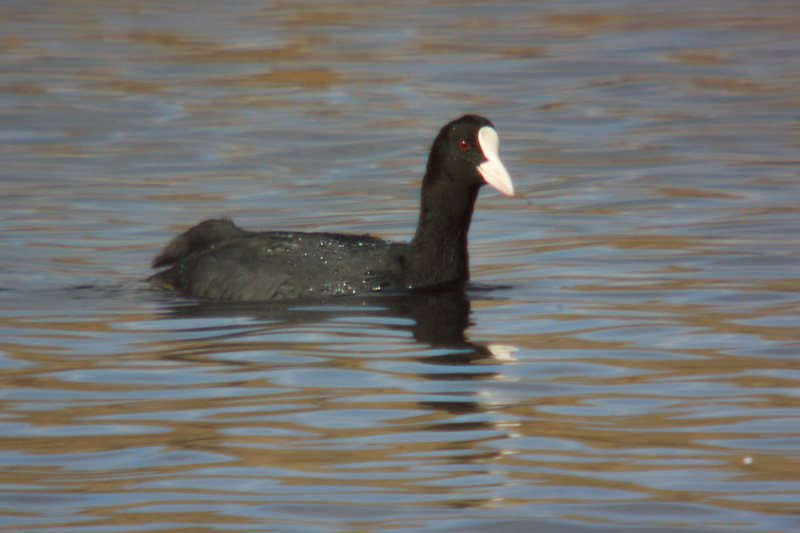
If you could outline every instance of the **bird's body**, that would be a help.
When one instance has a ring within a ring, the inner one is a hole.
[[[276,232],[250,232],[237,227],[227,219],[207,219],[171,241],[153,262],[153,267],[169,267],[149,278],[157,285],[178,290],[186,295],[213,300],[262,301],[331,296],[382,290],[417,288],[464,282],[469,278],[467,236],[474,204],[480,187],[487,182],[509,195],[513,194],[513,186],[497,155],[497,137],[490,122],[482,117],[469,115],[445,125],[434,142],[423,181],[420,216],[415,236],[409,243],[385,241],[374,236],[331,233]]]
[[[174,287],[199,297],[217,300],[279,300],[299,298],[307,296],[328,296],[404,287],[401,265],[404,260],[403,247],[366,235],[353,235],[329,233],[247,232],[236,227],[227,219],[206,220],[192,229],[201,231],[226,227],[237,233],[237,237],[205,242],[202,246],[189,247],[190,253],[179,257],[173,267],[156,275],[156,281],[165,286]]]

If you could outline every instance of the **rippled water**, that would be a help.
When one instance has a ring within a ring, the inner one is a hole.
[[[106,532],[151,531],[799,531],[800,494],[800,6],[793,0],[462,2],[246,2],[240,1],[10,2],[0,10],[0,531]],[[500,133],[502,154],[519,192],[513,199],[486,190],[479,200],[470,237],[473,283],[463,291],[364,297],[286,306],[202,304],[147,289],[148,262],[170,237],[207,216],[232,215],[243,227],[368,232],[395,239],[409,239],[416,219],[419,180],[428,147],[438,127],[465,111],[490,116]]]

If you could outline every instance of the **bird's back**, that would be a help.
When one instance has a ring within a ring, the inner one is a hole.
[[[149,279],[158,285],[173,288],[195,297],[220,300],[261,301],[350,294],[374,290],[406,287],[402,266],[405,244],[390,243],[368,235],[353,235],[328,233],[274,232],[250,232],[240,229],[227,220],[208,220],[172,240],[154,262],[154,266],[170,266]]]

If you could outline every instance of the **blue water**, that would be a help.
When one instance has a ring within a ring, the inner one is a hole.
[[[0,531],[52,532],[207,531],[692,531],[797,531],[800,499],[800,239],[797,88],[800,81],[800,11],[792,1],[455,3],[195,2],[3,2],[0,16]],[[245,228],[365,232],[400,241],[412,237],[426,152],[439,127],[466,111],[481,113],[494,121],[518,193],[512,199],[486,189],[479,198],[470,235],[472,283],[462,291],[410,295],[380,295],[288,305],[207,305],[148,288],[149,261],[170,238],[206,217],[229,215]]]

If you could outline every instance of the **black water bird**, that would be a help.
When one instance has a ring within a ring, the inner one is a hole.
[[[421,188],[421,207],[416,233],[410,242],[388,242],[373,236],[317,232],[253,232],[241,229],[227,219],[208,219],[173,239],[153,261],[153,268],[168,267],[149,278],[157,286],[177,290],[188,296],[211,300],[268,301],[350,294],[372,291],[420,288],[463,283],[469,279],[467,236],[475,203],[480,187],[487,183],[506,195],[514,195],[513,182],[498,156],[499,139],[493,125],[488,119],[475,115],[466,115],[442,127],[432,146]]]

